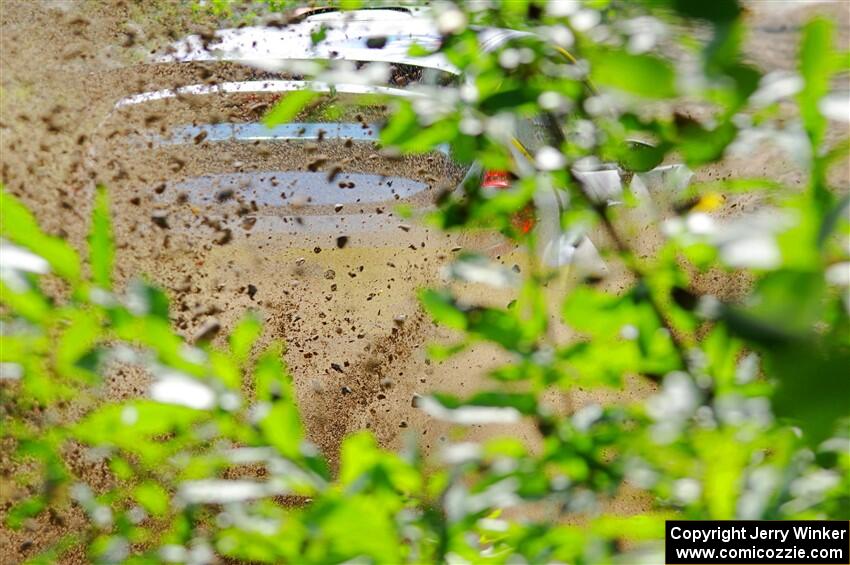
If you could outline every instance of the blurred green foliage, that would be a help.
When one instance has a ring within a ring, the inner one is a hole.
[[[382,449],[368,431],[346,437],[337,474],[306,440],[280,343],[255,351],[262,324],[250,315],[234,328],[225,349],[185,342],[170,326],[166,295],[141,280],[120,291],[111,287],[114,245],[106,190],[98,188],[85,262],[66,241],[42,233],[30,211],[6,192],[0,193],[2,244],[2,437],[14,447],[19,482],[31,493],[6,512],[6,526],[16,528],[48,508],[74,504],[86,511],[88,526],[39,558],[48,563],[69,546],[83,542],[93,560],[105,562],[206,562],[216,555],[261,562],[516,562],[630,562],[646,551],[659,558],[665,518],[705,519],[846,518],[850,513],[850,462],[848,424],[850,349],[847,198],[828,183],[829,166],[846,154],[846,142],[829,144],[822,104],[836,73],[848,73],[846,61],[833,51],[832,23],[814,19],[803,31],[798,67],[801,86],[795,98],[809,163],[808,189],[798,190],[767,179],[730,179],[692,186],[680,195],[673,212],[652,217],[668,236],[654,254],[638,256],[625,233],[631,204],[610,208],[596,204],[571,167],[589,158],[622,163],[629,172],[647,171],[674,155],[693,167],[718,160],[752,123],[753,95],[766,84],[759,71],[742,60],[740,46],[746,29],[736,2],[584,3],[581,15],[553,13],[544,3],[516,0],[484,12],[447,4],[434,8],[448,25],[440,49],[475,90],[425,117],[408,100],[394,100],[395,110],[381,141],[404,151],[424,152],[446,142],[459,160],[514,172],[515,187],[491,196],[474,179],[444,197],[429,220],[444,228],[498,228],[535,256],[535,237],[512,229],[512,216],[532,204],[536,192],[553,187],[571,200],[561,228],[591,223],[608,232],[607,261],[625,267],[633,286],[615,294],[601,289],[593,276],[576,282],[557,305],[545,293],[551,274],[540,264],[524,273],[514,301],[504,308],[464,303],[447,288],[426,289],[419,298],[434,320],[459,332],[458,344],[432,348],[434,359],[449,357],[478,340],[491,343],[512,355],[512,362],[491,371],[492,389],[465,398],[437,395],[419,399],[422,410],[459,425],[533,420],[540,433],[540,447],[533,450],[514,437],[500,437],[477,445],[458,443],[450,460],[426,460],[416,451],[394,453]],[[616,24],[640,16],[708,31],[709,39],[698,47],[698,77],[661,53],[634,50]],[[565,166],[518,168],[503,138],[469,133],[505,116],[543,117]],[[719,198],[749,191],[763,191],[777,221],[770,225],[718,226],[723,238],[688,229]],[[647,380],[654,389],[639,400],[554,414],[541,399],[549,391],[623,386],[627,379]],[[151,398],[104,402],[103,381],[117,363],[152,375]],[[743,299],[732,302],[698,292],[694,278],[705,272],[744,273],[752,283]],[[479,49],[474,30],[464,22],[529,29],[538,33],[515,38],[492,54]],[[647,99],[679,100],[705,104],[710,119],[644,109]],[[314,98],[307,92],[288,95],[265,117],[268,124],[290,120]],[[86,485],[69,456],[79,450],[108,470],[106,482]],[[643,501],[639,516],[612,515],[605,503],[625,492],[639,492]],[[558,511],[544,519],[508,517],[504,509],[543,501]],[[553,316],[558,316],[577,336],[563,343],[552,339]],[[565,39],[578,64],[565,64],[552,38]],[[579,18],[596,18],[605,28],[572,25]],[[225,13],[231,4],[217,1],[200,6]],[[493,281],[506,278],[493,266]]]

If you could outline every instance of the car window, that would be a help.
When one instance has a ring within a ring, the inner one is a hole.
[[[377,139],[378,127],[388,120],[391,110],[387,96],[375,93],[355,94],[329,92],[318,96],[288,122],[271,128],[263,124],[263,117],[284,97],[307,86],[299,82],[284,81],[287,90],[281,92],[246,89],[227,90],[215,87],[208,89],[174,92],[170,91],[167,96],[124,99],[130,102],[116,108],[100,128],[101,137],[145,144],[168,144],[214,142],[229,138],[251,141],[270,139],[314,139],[335,138],[359,140],[366,139]]]
[[[161,63],[145,64],[112,71],[133,89],[127,93],[128,97],[135,95],[165,90],[175,90],[195,85],[215,86],[224,84],[272,81],[308,81],[323,69],[325,62],[318,60],[290,60],[279,62],[287,68],[279,70],[267,70],[232,61],[191,61],[176,63]],[[344,61],[341,68],[353,69],[358,74],[367,72],[368,68],[373,65],[386,71],[382,73],[387,79],[373,85],[403,89],[418,86],[444,86],[457,83],[458,77],[450,72],[434,68],[408,64],[361,61]]]
[[[533,118],[519,118],[516,125],[516,138],[522,145],[526,152],[532,155],[545,146],[556,146],[557,142],[553,138],[546,127],[543,119],[538,115]]]
[[[454,163],[445,150],[419,155],[387,155],[378,144],[379,130],[392,113],[391,101],[385,96],[331,92],[321,94],[290,121],[269,128],[261,120],[284,93],[223,92],[212,90],[203,95],[185,94],[120,106],[103,125],[94,148],[100,171],[114,176],[103,180],[112,184],[119,180],[123,186],[163,187],[156,200],[182,194],[189,205],[216,206],[219,194],[233,194],[243,201],[266,207],[285,206],[300,202],[309,209],[325,213],[337,204],[354,205],[406,202],[412,205],[430,205],[441,190],[457,186],[466,170]]]

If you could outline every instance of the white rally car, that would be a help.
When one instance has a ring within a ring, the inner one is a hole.
[[[262,144],[271,149],[283,143],[287,146],[286,167],[278,163],[256,163],[247,170],[203,170],[198,176],[184,176],[176,186],[198,203],[215,202],[217,194],[232,194],[269,207],[283,208],[296,203],[298,220],[286,228],[296,236],[323,230],[339,231],[341,217],[336,207],[353,203],[381,206],[408,202],[417,212],[432,206],[439,190],[474,176],[486,190],[510,188],[512,174],[456,165],[446,149],[430,154],[425,176],[422,166],[396,167],[398,161],[368,150],[369,158],[361,159],[362,147],[373,148],[390,110],[385,104],[369,104],[379,96],[412,98],[425,107],[453,102],[450,88],[464,81],[454,66],[439,53],[417,58],[408,54],[414,44],[433,50],[442,39],[434,21],[418,8],[376,8],[345,12],[332,8],[303,9],[283,25],[219,30],[208,36],[192,35],[172,45],[167,52],[151,60],[150,69],[169,69],[162,74],[175,84],[130,95],[119,101],[108,120],[112,136],[115,124],[134,124],[133,133],[153,129],[146,147],[156,149],[158,163],[170,148],[176,151],[201,144]],[[590,240],[582,232],[561,230],[560,217],[566,205],[564,195],[554,190],[535,194],[535,218],[523,227],[536,229],[543,261],[551,267],[573,264],[590,273],[604,269]],[[533,173],[535,152],[553,142],[536,119],[515,119],[505,141],[518,170]],[[265,127],[260,119],[282,94],[308,89],[326,94],[312,110],[278,127]],[[681,190],[690,180],[690,172],[676,164],[633,176],[630,188],[638,198],[657,190]],[[615,164],[575,172],[592,196],[612,205],[622,197],[621,170]],[[490,52],[527,33],[497,28],[476,29],[482,50]],[[370,212],[348,220],[348,224],[377,232],[392,224]],[[342,143],[331,158],[313,159],[317,140],[326,148]],[[272,183],[292,186],[289,195],[281,199]],[[310,79],[321,72],[322,82]]]

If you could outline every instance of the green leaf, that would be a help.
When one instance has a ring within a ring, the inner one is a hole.
[[[850,350],[845,342],[844,346],[819,347],[808,344],[773,349],[765,359],[769,370],[779,381],[774,399],[774,409],[777,416],[791,421],[804,431],[804,439],[811,445],[815,446],[832,435],[836,430],[837,420],[848,418],[848,399],[850,395],[850,379],[847,374],[850,363]]]
[[[31,321],[44,323],[51,314],[51,304],[47,298],[38,290],[34,288],[19,289],[10,287],[5,281],[0,280],[0,296],[3,305],[8,307],[17,314]]]
[[[408,101],[401,101],[398,105],[392,117],[388,123],[380,132],[380,138],[383,145],[392,145],[400,143],[415,133],[419,128],[417,116],[411,105]]]
[[[83,370],[80,361],[87,355],[91,353],[103,333],[100,321],[92,312],[73,310],[67,314],[67,326],[58,341],[56,349],[56,360],[57,368],[66,376],[91,379],[99,378],[97,374]]]
[[[726,69],[726,75],[732,79],[734,88],[729,97],[728,106],[731,108],[727,111],[727,115],[730,115],[744,105],[752,94],[757,91],[762,75],[754,66],[740,63],[731,66]]]
[[[626,324],[636,325],[639,317],[637,310],[639,302],[632,292],[622,296],[618,296],[599,291],[588,286],[580,286],[572,291],[565,301],[563,307],[564,318],[570,326],[577,330],[592,336],[609,336],[618,335]]]
[[[327,27],[324,25],[320,25],[318,29],[314,31],[312,31],[310,35],[312,44],[315,45],[321,42],[326,38],[327,34]]]
[[[669,98],[676,95],[675,78],[675,71],[670,63],[660,58],[651,55],[630,53],[624,50],[610,49],[597,49],[590,54],[591,70],[590,78],[593,83],[618,89],[646,98]]]
[[[371,475],[372,487],[386,487],[406,493],[411,493],[419,489],[421,485],[421,480],[414,467],[396,455],[381,450],[372,434],[367,431],[360,431],[345,438],[340,450],[340,480],[343,485],[353,485],[367,475]]]
[[[518,317],[500,309],[476,307],[468,310],[467,315],[468,330],[470,333],[499,344],[506,349],[514,351],[524,349],[525,333],[523,323]]]
[[[712,129],[705,128],[696,121],[688,120],[679,125],[679,148],[683,154],[688,165],[694,167],[718,160],[723,154],[726,148],[735,138],[737,134],[737,129],[732,122],[728,121],[722,123]]]
[[[71,282],[77,282],[80,278],[80,260],[75,250],[64,240],[46,235],[40,229],[34,217],[25,206],[18,201],[15,197],[7,193],[4,186],[0,183],[0,235],[13,242],[26,248],[44,258],[51,266],[55,273]]]
[[[477,393],[467,399],[460,399],[450,395],[435,393],[431,397],[447,408],[452,409],[462,408],[463,406],[513,408],[524,415],[533,415],[537,413],[538,407],[536,395],[528,393],[518,393],[494,391],[487,391]]]
[[[279,563],[293,560],[283,556],[298,556],[302,541],[306,541],[306,526],[299,520],[285,520],[280,523],[279,530],[268,531],[264,529],[245,529],[235,526],[224,527],[217,535],[217,552],[238,562],[261,563]]]
[[[439,291],[428,289],[420,293],[420,299],[426,311],[439,323],[458,330],[466,330],[469,335],[496,343],[508,350],[526,354],[533,349],[535,341],[546,328],[546,318],[541,319],[539,305],[535,302],[541,296],[524,289],[522,298],[527,307],[526,318],[521,318],[523,312],[495,308],[462,306],[446,291]]]
[[[452,395],[437,393],[419,399],[417,406],[429,415],[440,420],[462,425],[501,424],[515,423],[524,415],[537,415],[537,399],[535,395],[526,393],[516,393],[489,391],[477,394],[467,399],[461,399]]]
[[[707,20],[714,23],[724,23],[735,19],[741,14],[741,9],[736,0],[713,0],[709,1],[697,0],[672,0],[672,4],[675,10],[682,15],[687,17]]]
[[[141,316],[135,315],[123,309],[117,308],[110,311],[112,323],[117,336],[133,344],[144,345],[156,352],[160,361],[168,366],[195,376],[205,376],[206,368],[186,355],[186,344],[183,338],[174,333],[167,319],[149,315]]]
[[[6,524],[11,528],[16,530],[20,528],[27,519],[36,516],[47,507],[47,502],[43,496],[34,496],[25,499],[12,507],[8,512],[6,519]]]
[[[703,55],[706,73],[710,76],[717,76],[737,64],[740,58],[740,51],[746,32],[746,27],[742,21],[737,21],[722,25],[716,27],[712,39],[704,48]]]
[[[816,190],[785,198],[784,211],[794,217],[795,222],[778,233],[776,239],[781,251],[782,264],[788,271],[811,272],[820,271],[823,267],[823,257],[821,252],[820,239],[824,225],[833,209],[833,205],[818,198],[820,193]],[[832,201],[832,193],[825,192],[828,200]],[[816,184],[821,187],[826,191],[824,185]]]
[[[643,143],[632,143],[618,144],[614,147],[608,147],[608,155],[622,167],[627,171],[634,172],[646,172],[656,167],[662,163],[666,154],[670,149],[670,144],[664,143],[654,146]]]
[[[282,399],[293,402],[295,398],[290,377],[282,360],[281,346],[277,343],[273,343],[260,356],[257,361],[254,374],[256,396],[258,400],[267,401],[278,399]]]
[[[716,389],[721,392],[734,386],[741,349],[741,342],[731,338],[725,326],[718,324],[702,342],[702,349],[706,356],[707,363],[705,369],[706,373],[714,379]]]
[[[626,540],[658,540],[664,537],[666,520],[676,519],[676,514],[672,512],[647,512],[640,515],[628,516],[603,515],[593,520],[591,527],[594,532],[607,537]]]
[[[498,381],[511,382],[509,381],[530,380],[536,384],[540,384],[547,385],[557,381],[561,375],[558,367],[546,363],[542,364],[536,361],[532,358],[526,358],[506,364],[488,371],[488,377]]]
[[[396,509],[371,494],[350,494],[342,500],[329,499],[315,505],[307,519],[308,524],[315,520],[321,526],[310,534],[300,548],[299,553],[292,556],[289,562],[310,563],[341,563],[362,560],[372,563],[401,563],[405,561],[402,557],[402,552],[406,550],[397,522]]]
[[[716,431],[702,431],[695,434],[694,445],[700,455],[700,461],[704,462],[703,497],[708,511],[706,517],[715,520],[729,520],[735,518],[736,507],[743,487],[743,470],[747,464],[750,452],[746,449],[742,449],[742,442],[733,435],[734,431],[727,428]]]
[[[135,474],[135,471],[129,462],[125,458],[114,455],[109,459],[109,468],[115,475],[119,479],[123,481],[128,481],[134,478]]]
[[[434,52],[428,49],[421,45],[417,43],[413,43],[408,49],[408,56],[413,57],[424,57],[432,54]]]
[[[821,98],[828,92],[832,66],[833,40],[833,23],[827,19],[817,18],[808,23],[804,28],[799,58],[799,68],[804,81],[804,87],[798,96],[800,111],[804,126],[813,146],[817,147],[822,140],[826,129],[826,119],[820,112],[818,105]]]
[[[686,197],[716,192],[733,193],[743,193],[764,190],[771,190],[776,191],[784,189],[786,185],[768,178],[756,178],[733,178],[720,180],[697,182],[691,183],[686,189],[682,196]]]
[[[458,342],[460,343],[449,345],[433,344],[429,344],[427,349],[428,351],[428,356],[431,360],[438,361],[443,361],[456,355],[465,350],[470,345],[466,342]]]
[[[169,321],[169,304],[167,295],[159,288],[143,280],[135,279],[128,286],[128,295],[131,298],[137,313],[144,315],[149,315],[157,319],[165,321]]]
[[[289,122],[296,116],[312,101],[320,95],[316,92],[308,90],[300,90],[291,92],[282,97],[268,113],[263,118],[263,123],[268,127],[272,127]]]
[[[726,321],[732,331],[753,341],[773,344],[776,336],[783,336],[779,341],[790,339],[803,339],[812,334],[824,311],[824,296],[826,285],[822,273],[802,271],[780,270],[764,276],[758,283],[749,301],[752,306],[735,310],[737,317],[727,314]],[[750,327],[743,325],[747,321],[754,325]]]
[[[112,271],[115,252],[110,216],[108,196],[104,186],[98,184],[92,219],[92,225],[89,237],[90,264],[94,283],[105,289],[111,288]]]
[[[453,329],[464,330],[467,326],[466,316],[457,306],[452,296],[446,291],[439,291],[431,289],[426,289],[420,293],[420,299],[425,309],[434,319],[437,322]]]
[[[150,481],[146,481],[137,486],[133,491],[134,497],[144,509],[154,516],[164,516],[168,510],[170,500],[167,492],[157,483]]]
[[[303,434],[299,413],[295,405],[290,401],[279,401],[273,404],[259,424],[261,430],[265,439],[283,455],[296,460],[300,453]]]
[[[515,111],[521,107],[533,103],[538,99],[540,92],[536,89],[525,87],[495,93],[483,99],[480,103],[480,107],[481,111],[487,114],[492,115],[502,111],[509,110]]]
[[[121,404],[107,404],[97,409],[71,428],[71,433],[77,440],[93,446],[108,447],[116,447],[139,457],[141,462],[150,467],[155,468],[159,466],[172,454],[186,448],[194,439],[189,431],[193,425],[210,418],[207,412],[173,404],[161,404],[147,399]]]
[[[238,323],[229,336],[231,354],[238,363],[243,364],[249,355],[256,340],[260,335],[262,331],[262,326],[258,318],[254,315],[247,315]]]
[[[572,381],[602,384],[617,384],[625,372],[640,372],[650,374],[663,374],[679,367],[682,362],[667,331],[645,295],[647,289],[641,284],[622,296],[611,295],[586,286],[579,287],[570,294],[564,304],[563,313],[565,321],[572,327],[588,336],[588,341],[570,345],[559,353],[560,357],[569,363],[578,373],[578,379],[565,380],[564,385]]]
[[[576,386],[599,387],[621,386],[624,374],[638,372],[640,362],[637,348],[633,342],[608,340],[593,340],[586,342],[582,342],[571,345],[559,351],[559,358],[567,363],[566,368],[562,365],[555,379],[562,388],[569,389]]]
[[[818,234],[818,245],[822,248],[835,229],[840,225],[842,221],[848,222],[848,210],[850,210],[850,195],[846,195],[830,210],[824,218]]]
[[[242,376],[239,365],[234,358],[225,351],[211,350],[209,353],[209,361],[215,377],[227,387],[233,390],[238,390],[242,383]]]
[[[453,139],[457,134],[457,122],[453,119],[443,119],[427,126],[418,128],[404,139],[396,142],[397,146],[404,151],[415,153],[422,153],[431,151],[440,144],[447,143]]]

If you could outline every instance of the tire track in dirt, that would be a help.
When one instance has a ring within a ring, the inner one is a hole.
[[[375,432],[381,444],[385,444],[394,438],[399,428],[395,418],[379,415],[379,409],[392,412],[394,408],[400,412],[409,405],[409,391],[414,385],[405,371],[413,360],[413,352],[425,342],[434,326],[419,308],[409,317],[397,316],[388,332],[384,332],[372,338],[353,361],[333,362],[330,355],[321,355],[317,363],[324,363],[327,367],[320,381],[302,382],[300,396],[307,395],[309,406],[303,410],[309,438],[328,459],[334,469],[338,466],[339,449],[346,434],[366,427]],[[277,300],[270,308],[278,313],[274,326],[284,341],[296,347],[286,354],[292,364],[301,365],[305,352],[297,350],[304,339],[304,327],[293,313],[297,311],[295,302]]]

